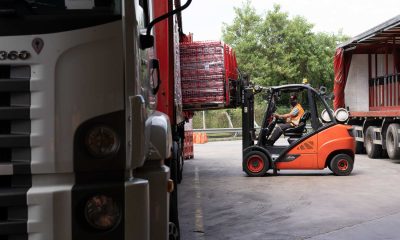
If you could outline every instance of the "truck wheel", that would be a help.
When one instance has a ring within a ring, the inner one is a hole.
[[[174,182],[174,189],[172,193],[170,195],[170,222],[170,226],[174,226],[175,227],[169,228],[169,230],[173,230],[169,232],[169,239],[179,240],[180,238],[180,228],[179,224],[178,207],[178,195],[177,174],[177,161],[172,161],[170,166],[171,170],[171,178]]]
[[[170,222],[169,225],[169,240],[176,240],[180,239],[179,230],[174,223]]]
[[[250,151],[244,155],[243,160],[243,169],[244,169],[248,176],[255,177],[263,176],[268,170],[270,166],[269,161],[269,160],[265,154],[259,151]]]
[[[356,141],[356,146],[355,153],[358,154],[365,154],[365,150],[364,143],[359,141]]]
[[[182,145],[178,144],[176,144],[177,148],[176,153],[174,153],[176,157],[177,161],[177,181],[179,185],[182,181],[183,177],[183,167],[184,161],[183,156]]]
[[[182,182],[183,176],[183,160],[184,162],[182,154],[179,155],[179,160],[178,175],[177,179],[179,184]]]
[[[400,158],[400,154],[399,141],[398,130],[400,129],[400,125],[396,123],[393,123],[389,125],[389,126],[386,133],[386,146],[388,155],[390,159],[398,159]]]
[[[176,157],[179,157],[178,150],[178,144],[174,141],[173,148],[173,156],[170,160],[166,162],[166,165],[170,167],[170,174],[171,172],[170,178],[173,180],[174,184],[174,188],[173,192],[170,193],[170,204],[169,209],[170,213],[169,220],[169,239],[174,239],[179,240],[180,238],[180,228],[179,224],[178,207],[178,170],[179,159]]]
[[[349,155],[345,154],[339,154],[335,156],[334,156],[332,160],[330,162],[330,168],[333,173],[338,176],[345,176],[349,175],[352,171],[353,169],[354,161]]]
[[[380,158],[382,155],[382,146],[378,144],[374,144],[373,141],[374,137],[373,139],[374,134],[373,127],[371,126],[369,127],[368,127],[366,132],[364,141],[365,147],[367,153],[370,158]]]

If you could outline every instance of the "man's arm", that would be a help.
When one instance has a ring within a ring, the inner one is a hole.
[[[276,117],[284,119],[296,117],[298,115],[299,111],[299,110],[296,106],[290,113],[279,115],[281,114],[275,114]]]

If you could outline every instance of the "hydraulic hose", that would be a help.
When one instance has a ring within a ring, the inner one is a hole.
[[[154,25],[163,20],[169,17],[174,15],[175,14],[184,10],[191,4],[192,0],[187,0],[187,2],[183,5],[182,6],[175,9],[174,10],[163,15],[158,17],[151,22],[149,24],[147,30],[146,35],[149,36],[151,32],[151,30],[154,26]]]

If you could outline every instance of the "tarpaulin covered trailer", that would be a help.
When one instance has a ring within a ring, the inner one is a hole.
[[[354,125],[357,143],[357,151],[360,152],[364,151],[364,147],[370,157],[381,157],[387,151],[390,158],[400,159],[400,150],[399,145],[400,137],[399,133],[400,129],[400,15],[391,19],[361,34],[338,46],[336,52],[334,62],[335,77],[334,82],[334,108],[347,108],[350,112],[351,117],[348,123]]]

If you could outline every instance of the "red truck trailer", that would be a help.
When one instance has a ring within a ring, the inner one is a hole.
[[[334,62],[335,77],[334,84],[334,108],[348,108],[350,115],[349,124],[353,125],[356,142],[356,153],[366,152],[370,158],[376,158],[385,157],[386,153],[392,159],[400,159],[400,153],[400,73],[400,15],[399,15],[361,34],[338,46],[336,52]]]
[[[180,239],[179,227],[177,193],[178,185],[182,180],[182,175],[184,160],[184,149],[191,148],[192,141],[185,139],[185,122],[194,115],[192,111],[233,107],[237,105],[236,81],[238,77],[236,60],[233,50],[228,46],[220,42],[193,42],[192,35],[183,34],[182,15],[178,13],[163,20],[154,26],[154,39],[156,50],[156,54],[159,64],[159,84],[157,96],[157,110],[166,114],[170,118],[173,142],[172,157],[166,160],[166,165],[170,167],[171,178],[174,182],[174,190],[170,196],[169,222],[171,238]],[[180,0],[152,0],[153,15],[155,19],[182,6]],[[157,222],[157,209],[150,206],[151,212],[151,220]],[[184,7],[192,1],[185,1]],[[156,227],[151,232],[157,231]],[[151,226],[157,226],[155,222]],[[156,192],[153,197],[156,198]]]
[[[178,184],[182,181],[183,161],[184,130],[185,118],[182,108],[181,87],[180,89],[179,37],[182,28],[181,19],[181,14],[179,13],[168,18],[155,25],[155,31],[154,33],[157,57],[160,64],[160,81],[159,90],[157,96],[157,110],[164,113],[170,118],[173,141],[172,157],[166,160],[166,165],[170,167],[171,173],[171,178],[174,182],[174,190],[170,196],[170,206],[169,213],[170,231],[170,239],[180,239],[180,232],[178,214],[178,200],[177,202]],[[156,18],[169,12],[181,5],[180,0],[175,1],[171,0],[166,1],[162,0],[153,0],[154,17]],[[158,213],[154,211],[153,215],[156,216]]]

